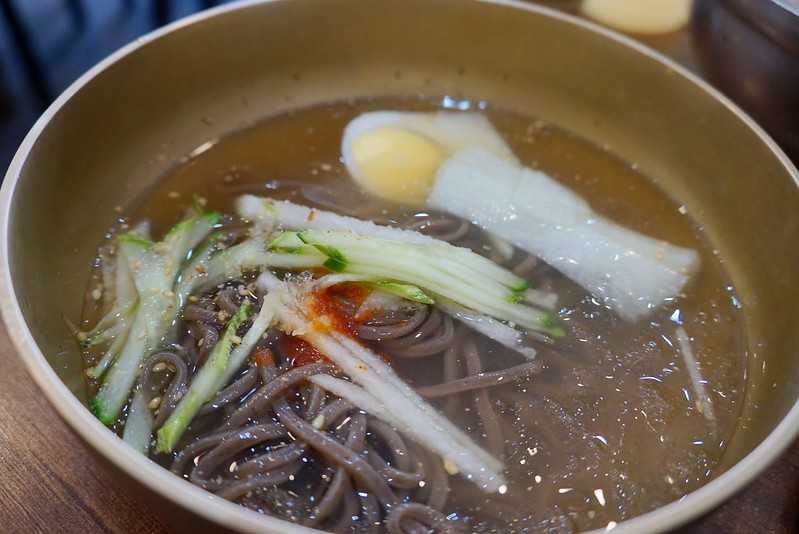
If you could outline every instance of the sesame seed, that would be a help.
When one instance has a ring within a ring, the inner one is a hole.
[[[167,367],[168,371],[173,373],[176,372],[176,368],[174,365],[168,364]]]
[[[99,287],[94,289],[91,293],[91,297],[96,301],[101,299],[102,297],[102,289]]]
[[[202,347],[204,343],[205,339],[206,338],[202,338],[197,342],[197,346],[200,347]]]
[[[325,421],[324,415],[323,414],[319,414],[314,418],[312,422],[312,426],[318,430],[319,429],[323,428]]]
[[[123,210],[122,206],[118,205],[114,207],[114,211],[121,214],[123,211]]]
[[[153,411],[157,409],[160,405],[161,401],[161,397],[154,397],[154,398],[150,400],[148,404],[148,408]]]
[[[173,298],[175,297],[175,293],[173,291],[169,290],[168,290],[164,292],[164,296],[168,297],[169,298]]]
[[[162,362],[158,363],[152,367],[152,371],[155,372],[161,372],[165,371],[167,367],[166,363]]]
[[[93,375],[93,370],[92,368],[88,368],[84,370],[84,374],[90,378],[94,378]]]
[[[175,191],[170,191],[167,196],[172,199],[176,199],[180,197],[181,196],[179,192]]]
[[[456,464],[451,460],[447,458],[443,458],[443,466],[445,470],[449,475],[453,476],[458,474],[459,470]]]
[[[83,342],[85,342],[88,338],[88,334],[84,332],[79,332],[76,337],[77,337],[78,341]]]
[[[200,302],[198,297],[194,295],[190,295],[188,298],[188,301],[194,303]]]

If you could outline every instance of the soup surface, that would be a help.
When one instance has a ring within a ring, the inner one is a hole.
[[[699,252],[702,266],[681,295],[633,325],[620,319],[587,292],[551,268],[518,250],[502,264],[533,282],[535,287],[558,294],[557,312],[568,334],[552,343],[536,343],[541,369],[502,385],[428,398],[477,442],[503,458],[508,483],[494,494],[483,493],[444,462],[449,489],[438,504],[449,521],[476,532],[569,532],[609,526],[679,498],[710,480],[735,428],[745,389],[746,346],[739,304],[719,258],[689,214],[631,164],[569,132],[534,119],[472,103],[381,99],[329,104],[272,117],[204,147],[161,179],[154,190],[130,205],[123,222],[128,225],[150,220],[153,236],[160,236],[181,218],[197,194],[213,209],[232,215],[234,199],[245,193],[269,196],[381,223],[417,229],[496,259],[495,243],[480,230],[456,218],[370,199],[354,186],[340,160],[341,134],[347,123],[361,112],[380,109],[431,110],[441,106],[479,108],[499,130],[523,164],[543,170],[585,198],[597,212],[628,228]],[[414,332],[398,340],[365,337],[411,387],[420,389],[481,372],[502,370],[523,363],[518,354],[427,310],[428,332]],[[337,510],[316,521],[309,520],[336,473],[318,453],[307,450],[301,467],[272,485],[265,483],[223,495],[261,512],[328,529],[348,531],[383,529],[383,516],[368,505],[369,495],[354,483],[340,492],[355,492],[362,505],[340,496]],[[245,402],[258,386],[253,372],[231,404],[195,420],[173,454],[150,454],[154,460],[217,493],[225,477],[256,456],[291,445],[288,437],[277,443],[233,447],[202,473],[189,468],[203,465],[203,448],[183,450],[196,437],[219,431],[219,423]],[[195,305],[212,314],[226,313],[221,294],[233,288],[232,300],[245,298],[250,277],[195,297]],[[285,335],[265,340],[279,362],[297,363],[305,351]],[[687,332],[701,382],[711,406],[704,405],[677,337],[679,326]],[[397,492],[411,500],[434,498],[424,490],[439,468],[428,467],[425,476]],[[178,328],[200,354],[207,332],[198,332],[194,316]],[[364,441],[380,454],[388,439],[375,426],[367,425]],[[90,297],[83,326],[91,326],[102,310]],[[310,391],[286,394],[288,401],[302,405]],[[346,422],[359,416],[355,411],[341,423],[337,439],[348,439]],[[350,307],[358,295],[338,293],[337,297]],[[86,360],[93,365],[103,353],[87,349]],[[234,230],[242,224],[232,217],[225,226]],[[184,464],[175,470],[176,456]]]

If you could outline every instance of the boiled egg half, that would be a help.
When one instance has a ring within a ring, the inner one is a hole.
[[[366,191],[383,199],[399,203],[423,206],[432,188],[437,171],[444,161],[460,149],[479,147],[501,158],[516,161],[510,148],[486,117],[479,113],[435,112],[427,113],[415,112],[378,111],[365,113],[352,120],[344,130],[341,149],[343,162],[353,179]]]

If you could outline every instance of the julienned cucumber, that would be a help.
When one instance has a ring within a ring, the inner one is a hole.
[[[171,452],[186,429],[203,404],[209,401],[220,387],[220,382],[226,371],[238,328],[251,314],[251,303],[246,299],[236,313],[230,320],[222,336],[212,351],[204,365],[197,373],[186,394],[164,424],[158,431],[157,452]]]
[[[161,242],[155,243],[132,233],[117,236],[118,253],[125,261],[132,277],[139,303],[131,319],[130,328],[124,345],[106,375],[98,393],[91,401],[90,406],[95,415],[105,424],[110,425],[116,421],[123,406],[128,399],[132,388],[140,371],[141,362],[160,345],[177,317],[179,309],[173,289],[179,269],[191,252],[206,236],[219,221],[219,213],[206,212],[178,223],[169,231]]]

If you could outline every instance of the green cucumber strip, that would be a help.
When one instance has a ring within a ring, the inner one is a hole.
[[[203,404],[211,400],[218,390],[227,368],[233,344],[233,339],[239,327],[250,315],[251,303],[245,300],[229,322],[223,334],[211,352],[207,360],[195,376],[187,392],[173,412],[157,433],[157,453],[171,452]]]
[[[463,306],[504,321],[509,321],[530,329],[544,332],[555,337],[561,337],[566,334],[562,327],[554,322],[550,315],[525,303],[521,290],[530,284],[494,264],[489,267],[491,261],[468,250],[449,246],[412,244],[360,236],[347,232],[327,232],[306,230],[302,232],[285,232],[277,237],[277,243],[290,244],[296,249],[297,239],[314,247],[321,252],[335,260],[343,258],[347,263],[336,262],[325,266],[376,279],[386,279],[416,286],[423,291],[444,296]],[[297,268],[308,267],[308,257],[297,258]],[[504,285],[496,280],[502,276],[514,285]],[[442,251],[453,251],[453,257],[444,257]],[[494,276],[488,277],[482,274],[494,269]],[[309,254],[303,246],[302,253]]]
[[[402,283],[397,281],[377,278],[372,276],[368,276],[353,274],[334,274],[327,275],[317,280],[321,287],[325,288],[348,282],[357,283],[361,283],[373,289],[393,294],[402,298],[424,304],[435,304],[434,299],[426,294],[422,289],[415,285]]]
[[[183,268],[177,278],[175,286],[175,292],[179,308],[184,306],[188,298],[202,282],[207,275],[210,261],[218,251],[218,248],[221,240],[224,236],[224,232],[215,232],[207,237],[205,241],[192,251],[190,259]]]
[[[141,387],[139,387],[134,394],[133,399],[128,410],[128,414],[123,432],[123,440],[139,452],[146,456],[149,450],[154,422],[153,416],[148,406]]]
[[[147,331],[145,313],[141,307],[137,312],[127,339],[122,350],[111,368],[107,371],[104,382],[96,396],[92,400],[90,405],[93,412],[100,421],[107,425],[112,425],[116,420],[122,407],[128,398],[139,371],[139,366],[144,354],[151,350],[151,339]]]
[[[434,299],[429,296],[420,288],[414,285],[385,280],[377,280],[379,281],[366,282],[366,285],[374,289],[376,289],[399,296],[405,299],[425,304],[431,305],[435,303]]]
[[[293,250],[303,246],[304,242],[296,232],[282,232],[275,237],[268,245],[268,249]]]
[[[239,370],[250,353],[267,329],[273,324],[275,316],[277,303],[275,298],[268,295],[263,300],[261,309],[245,335],[243,336],[241,344],[237,346],[232,350],[227,367],[216,390],[221,389],[228,384],[235,373]]]
[[[179,274],[180,268],[187,259],[191,251],[202,242],[222,217],[217,212],[207,212],[178,223],[169,231],[161,242],[156,246],[157,250],[163,254],[167,275],[174,279]]]
[[[110,365],[114,363],[125,345],[126,344],[129,331],[127,328],[124,332],[117,336],[106,350],[102,358],[94,367],[90,368],[87,372],[93,379],[98,379],[103,375]]]
[[[357,273],[395,280],[418,286],[433,293],[439,293],[465,306],[500,319],[514,322],[528,328],[546,332],[553,336],[563,335],[561,330],[553,328],[549,322],[543,321],[545,314],[539,310],[519,303],[508,302],[509,288],[483,277],[474,271],[470,271],[465,256],[456,261],[451,259],[444,262],[432,251],[436,246],[417,245],[367,238],[343,232],[315,232],[307,231],[302,233],[303,240],[316,245],[332,246],[346,256],[348,263],[347,272]],[[473,253],[471,257],[486,259]]]
[[[334,272],[343,272],[347,266],[347,260],[340,250],[334,247],[322,244],[315,241],[301,232],[296,234],[296,235],[302,242],[313,246],[328,258],[323,265],[330,270]]]

